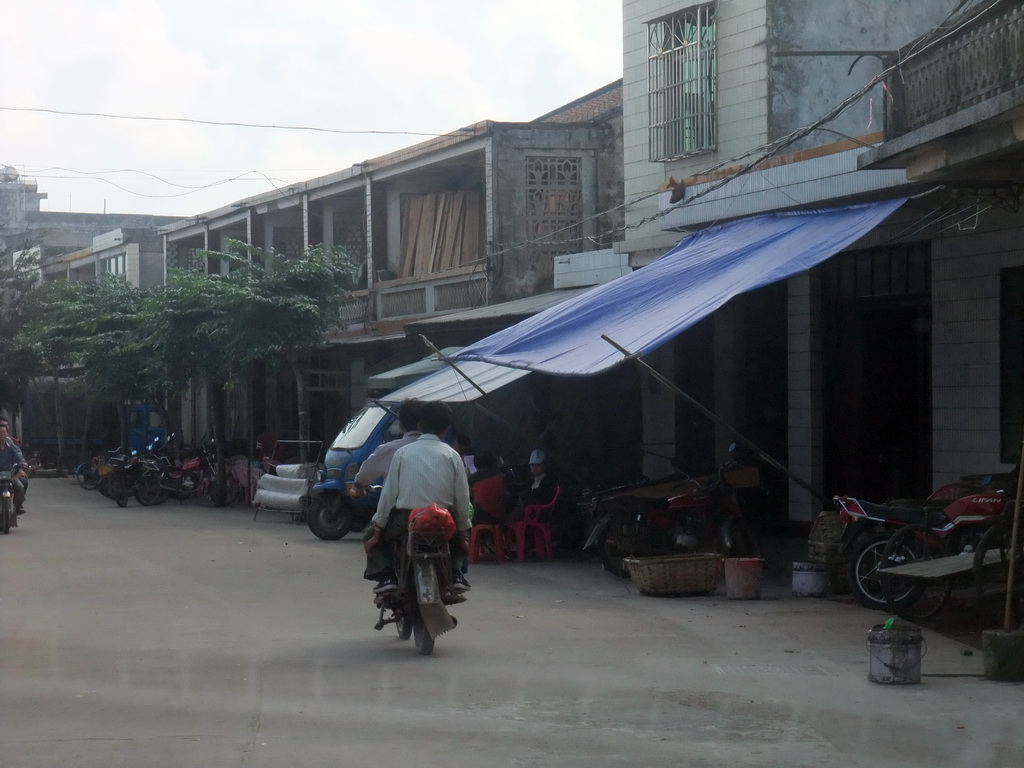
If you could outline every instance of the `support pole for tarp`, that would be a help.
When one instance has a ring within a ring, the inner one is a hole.
[[[1018,480],[1012,522],[1007,581],[1007,587],[1004,611],[1004,630],[1009,632],[1014,629],[1013,625],[1014,609],[1013,611],[1015,581],[1017,576],[1016,571],[1020,542],[1021,510],[1022,493],[1024,493],[1024,441],[1022,441],[1021,460],[1018,464]]]
[[[483,395],[488,393],[482,388],[467,375],[453,362],[449,358],[445,357],[441,351],[423,335],[419,334],[422,341],[430,350],[438,355],[441,360],[450,366],[457,373]]]
[[[627,360],[631,360],[646,370],[658,381],[671,390],[697,410],[733,435],[740,444],[756,453],[759,458],[774,468],[782,472],[793,481],[817,498],[824,501],[829,500],[824,493],[811,485],[768,454],[716,414],[711,411],[683,391],[671,381],[635,354],[624,348],[606,335],[602,333],[601,338],[623,354]]]

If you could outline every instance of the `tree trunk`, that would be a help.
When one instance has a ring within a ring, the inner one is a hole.
[[[91,398],[87,398],[86,402],[84,418],[84,422],[79,459],[79,463],[83,463],[91,459],[92,449],[89,436],[94,408],[94,404]]]
[[[55,465],[58,476],[64,477],[64,454],[65,450],[62,395],[59,376],[59,371],[55,369],[53,373],[54,391],[54,407],[55,423],[57,443],[57,455]]]
[[[226,474],[224,440],[224,418],[225,414],[224,401],[224,383],[217,383],[208,387],[211,410],[211,429],[215,452],[215,460],[214,475],[217,479],[214,484],[214,504],[219,507],[225,505],[225,485],[221,480]]]
[[[308,459],[308,450],[310,434],[309,409],[309,395],[302,366],[296,360],[289,360],[292,370],[296,385],[297,399],[298,432],[300,459],[300,463],[306,463]]]

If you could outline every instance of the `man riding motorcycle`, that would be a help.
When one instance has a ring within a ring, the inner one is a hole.
[[[398,584],[392,561],[392,543],[406,535],[410,510],[422,508],[435,504],[449,511],[456,524],[454,539],[459,545],[460,554],[452,547],[452,582],[455,593],[471,589],[461,569],[467,553],[471,523],[469,513],[469,492],[465,466],[459,454],[442,440],[452,425],[452,411],[444,402],[427,402],[422,405],[419,425],[423,434],[415,441],[401,448],[394,454],[375,514],[364,536],[364,547],[367,557],[366,579],[379,581],[373,591],[378,594],[398,589]]]
[[[19,470],[24,471],[28,466],[20,449],[9,435],[9,425],[4,421],[0,421],[0,469],[9,469],[13,471]],[[13,500],[16,514],[20,515],[25,512],[24,503],[26,489],[21,479],[15,474],[12,479]]]

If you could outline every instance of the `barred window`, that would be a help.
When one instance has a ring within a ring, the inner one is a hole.
[[[579,158],[528,156],[526,160],[527,228],[527,238],[534,242],[534,253],[549,256],[578,252],[582,217],[582,166]]]
[[[713,150],[716,145],[716,90],[715,79],[716,57],[716,4],[701,5],[648,24],[649,143],[651,161],[662,162],[689,155]]]

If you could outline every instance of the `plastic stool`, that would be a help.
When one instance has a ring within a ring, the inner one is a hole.
[[[489,534],[494,548],[495,562],[500,565],[506,562],[505,550],[506,544],[506,534],[504,526],[496,524],[473,525],[471,529],[469,560],[470,564],[479,562],[484,554],[484,547],[486,539],[484,534]]]

